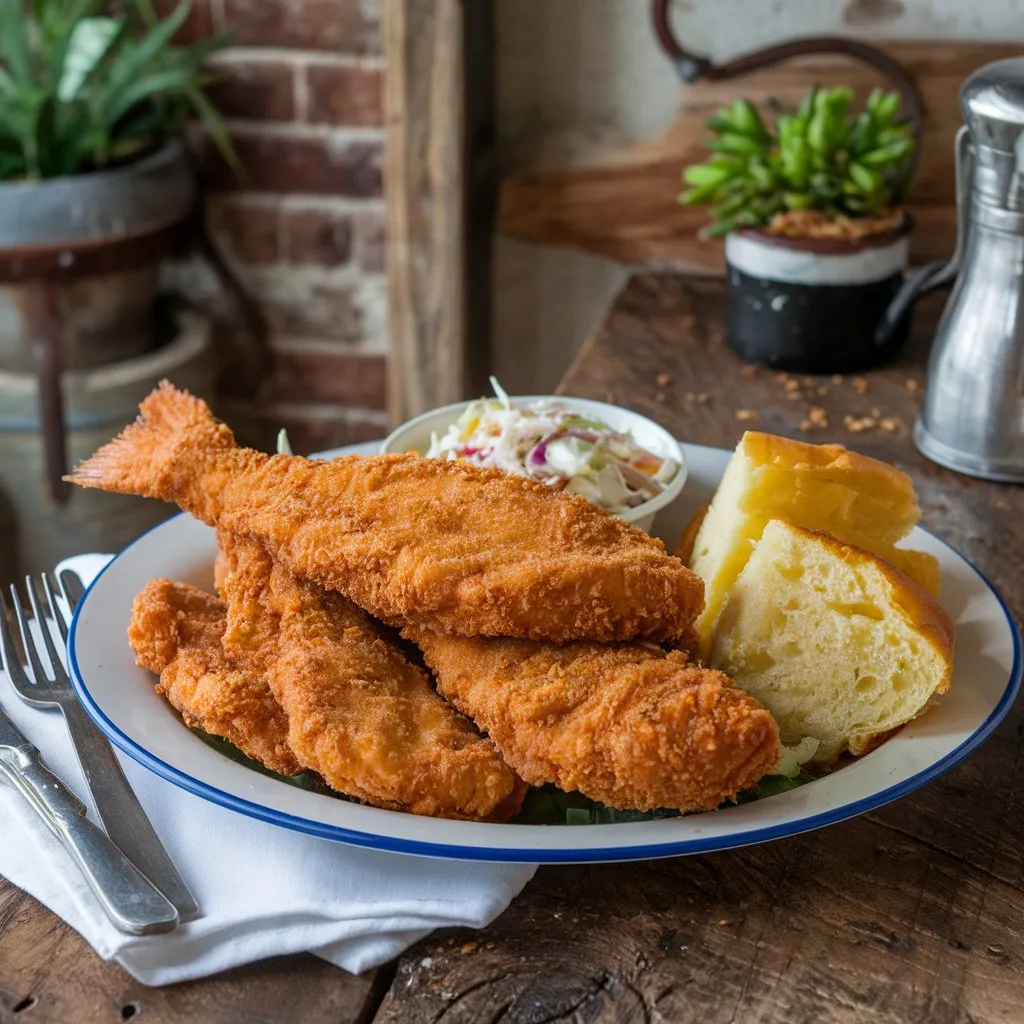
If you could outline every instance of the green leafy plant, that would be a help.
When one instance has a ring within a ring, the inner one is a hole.
[[[742,98],[705,121],[716,136],[705,144],[714,153],[706,162],[686,167],[682,178],[690,187],[679,198],[685,205],[710,205],[715,221],[704,233],[709,236],[720,236],[740,227],[766,225],[776,214],[789,210],[815,209],[829,216],[861,217],[885,212],[901,199],[915,146],[910,123],[898,120],[899,93],[874,90],[860,113],[851,114],[852,90],[845,87],[826,89],[812,87],[796,111],[787,115],[776,103],[774,130],[770,130],[754,106]]]
[[[184,0],[162,21],[147,0],[129,0],[116,12],[106,0],[0,0],[0,180],[49,178],[93,170],[132,159],[179,131],[188,115],[198,114],[224,157],[237,169],[237,159],[223,124],[202,90],[209,80],[201,66],[206,57],[230,41],[226,33],[186,46],[174,46],[171,39],[189,16],[191,0]]]

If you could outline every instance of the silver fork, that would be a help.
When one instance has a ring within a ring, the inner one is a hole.
[[[59,707],[103,825],[110,839],[167,898],[175,907],[182,923],[199,917],[198,905],[159,839],[123,772],[111,746],[89,717],[79,701],[57,652],[47,620],[47,609],[66,645],[69,625],[57,600],[49,573],[41,577],[47,605],[45,610],[33,577],[25,577],[28,594],[53,677],[46,673],[22,603],[15,586],[10,587],[14,611],[29,666],[36,681],[32,682],[16,655],[9,627],[8,608],[0,591],[0,639],[10,681],[18,696],[33,707]],[[61,575],[65,594],[73,608],[69,593],[73,589]]]

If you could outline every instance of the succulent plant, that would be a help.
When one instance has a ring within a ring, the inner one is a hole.
[[[190,114],[198,114],[227,161],[237,168],[237,160],[224,126],[202,90],[210,78],[201,65],[208,55],[228,42],[231,34],[223,34],[186,46],[175,46],[171,39],[189,16],[191,0],[184,0],[162,21],[147,0],[0,0],[0,179],[39,179],[79,173],[129,160],[176,133]]]
[[[775,215],[788,210],[818,210],[829,216],[844,215],[855,218],[882,213],[901,200],[915,146],[910,123],[898,119],[900,93],[876,90],[868,97],[863,111],[853,116],[850,109],[854,91],[846,87],[827,89],[812,87],[796,111],[787,115],[773,101],[775,131],[770,130],[752,103],[741,98],[704,122],[717,136],[705,143],[714,153],[706,162],[686,167],[682,177],[689,187],[679,198],[686,205],[709,204],[716,221],[703,232],[710,237],[723,235],[739,227],[766,225]]]

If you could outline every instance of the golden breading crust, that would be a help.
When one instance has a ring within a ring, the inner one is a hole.
[[[504,821],[519,808],[526,789],[487,738],[435,692],[425,672],[408,662],[365,613],[344,598],[295,579],[282,565],[273,563],[259,541],[221,532],[222,558],[218,576],[229,609],[224,644],[233,657],[267,679],[289,722],[288,741],[302,764],[320,774],[335,790],[378,806],[432,816]]]
[[[603,645],[583,642],[563,646],[520,640],[459,638],[410,627],[402,633],[419,646],[429,667],[435,672],[439,691],[491,736],[501,753],[523,779],[534,785],[552,783],[566,791],[576,790],[613,808],[642,810],[673,808],[682,811],[710,810],[754,783],[777,765],[779,732],[771,715],[723,674],[689,664],[685,655],[642,644]]]
[[[128,636],[139,665],[161,676],[155,689],[167,698],[187,724],[223,738],[279,775],[294,775],[303,771],[287,743],[287,719],[261,676],[242,671],[224,652],[221,641],[225,628],[224,602],[198,589],[164,579],[151,580],[134,600]]]
[[[70,479],[79,485],[170,500],[204,521],[259,539],[274,558],[302,578],[342,594],[390,625],[414,624],[467,636],[514,636],[563,642],[573,640],[679,639],[703,605],[703,582],[657,540],[583,499],[513,475],[456,462],[405,455],[351,457],[325,462],[239,449],[229,429],[215,421],[205,403],[164,383],[141,403],[139,420],[80,466]]]

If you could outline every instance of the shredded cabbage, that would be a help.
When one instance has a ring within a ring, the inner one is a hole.
[[[820,743],[818,739],[806,735],[800,742],[792,746],[780,745],[780,759],[779,766],[773,774],[794,778],[799,775],[804,764],[811,760],[817,752]]]
[[[517,409],[493,376],[490,382],[497,398],[474,401],[442,435],[433,434],[426,456],[460,460],[525,476],[559,489],[578,494],[607,511],[620,514],[655,497],[679,473],[679,462],[656,455],[638,444],[629,434],[617,432],[604,422],[581,415],[557,400],[545,399]]]

